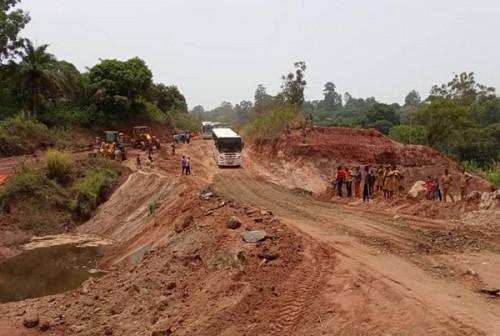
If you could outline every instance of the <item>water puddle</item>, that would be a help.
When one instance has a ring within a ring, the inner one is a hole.
[[[84,240],[62,245],[46,244],[50,239],[39,239],[38,242],[43,241],[43,244],[35,244],[35,240],[27,244],[23,253],[0,264],[0,302],[4,303],[60,293],[76,288],[88,278],[103,275],[98,269],[97,261],[110,249],[109,244],[100,245],[92,241]],[[64,238],[62,241],[67,242]]]

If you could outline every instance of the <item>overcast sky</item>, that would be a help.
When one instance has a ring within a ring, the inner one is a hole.
[[[307,99],[321,98],[324,83],[331,80],[343,94],[346,90],[356,97],[373,96],[383,102],[402,102],[406,93],[415,88],[425,97],[432,85],[448,81],[457,72],[474,71],[481,83],[500,88],[500,0],[237,0],[22,0],[20,7],[30,12],[33,19],[22,34],[39,44],[48,43],[51,51],[59,58],[73,63],[82,70],[95,64],[99,59],[114,58],[123,60],[137,56],[143,58],[154,73],[154,81],[177,85],[188,101],[190,108],[199,104],[210,110],[224,101],[235,103],[245,99],[252,99],[257,84],[263,84],[272,95],[279,90],[282,75],[293,69],[293,62],[302,60],[307,63]]]

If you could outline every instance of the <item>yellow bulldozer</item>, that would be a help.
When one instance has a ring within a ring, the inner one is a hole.
[[[155,146],[159,151],[160,147],[160,143],[159,139],[152,135],[151,136],[151,131],[150,127],[146,126],[137,126],[133,128],[133,138],[132,143],[135,148],[140,148],[144,150],[150,145]]]
[[[118,131],[105,131],[104,134],[103,140],[99,149],[99,154],[106,156],[112,159],[123,160],[127,160],[127,150],[124,142],[124,138],[123,133],[119,133]]]

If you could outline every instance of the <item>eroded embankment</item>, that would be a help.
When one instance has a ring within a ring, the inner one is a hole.
[[[393,141],[372,129],[363,129],[328,127],[315,127],[307,132],[306,138],[301,131],[294,131],[283,135],[273,144],[265,144],[253,145],[248,148],[247,155],[248,159],[259,162],[267,166],[275,176],[290,187],[297,187],[317,193],[323,191],[333,178],[338,165],[353,167],[357,165],[377,167],[386,164],[397,165],[404,175],[403,184],[407,191],[417,180],[425,180],[427,176],[440,177],[446,168],[450,170],[456,182],[452,187],[452,192],[458,192],[458,181],[461,167],[456,163],[430,147],[415,145],[404,145]],[[492,185],[482,178],[475,176],[471,182],[475,190],[484,191],[491,191]]]

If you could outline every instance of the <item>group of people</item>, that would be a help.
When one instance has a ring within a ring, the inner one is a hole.
[[[449,197],[453,203],[455,200],[450,191],[453,180],[454,179],[447,168],[444,173],[440,179],[436,177],[428,176],[426,180],[427,199],[437,201],[442,201],[446,202]],[[472,175],[469,174],[463,169],[459,180],[460,200],[465,200],[468,192],[469,184],[470,180],[472,179]]]
[[[181,166],[182,170],[182,175],[191,175],[191,158],[189,157],[182,156]]]
[[[402,174],[395,165],[381,165],[378,169],[365,165],[363,173],[358,165],[354,168],[338,166],[335,178],[332,182],[332,186],[336,193],[337,197],[343,197],[343,189],[346,189],[345,197],[352,198],[354,188],[354,197],[361,198],[361,186],[363,181],[363,192],[362,197],[364,202],[368,202],[377,193],[383,193],[384,198],[391,198],[399,193],[401,186]]]

